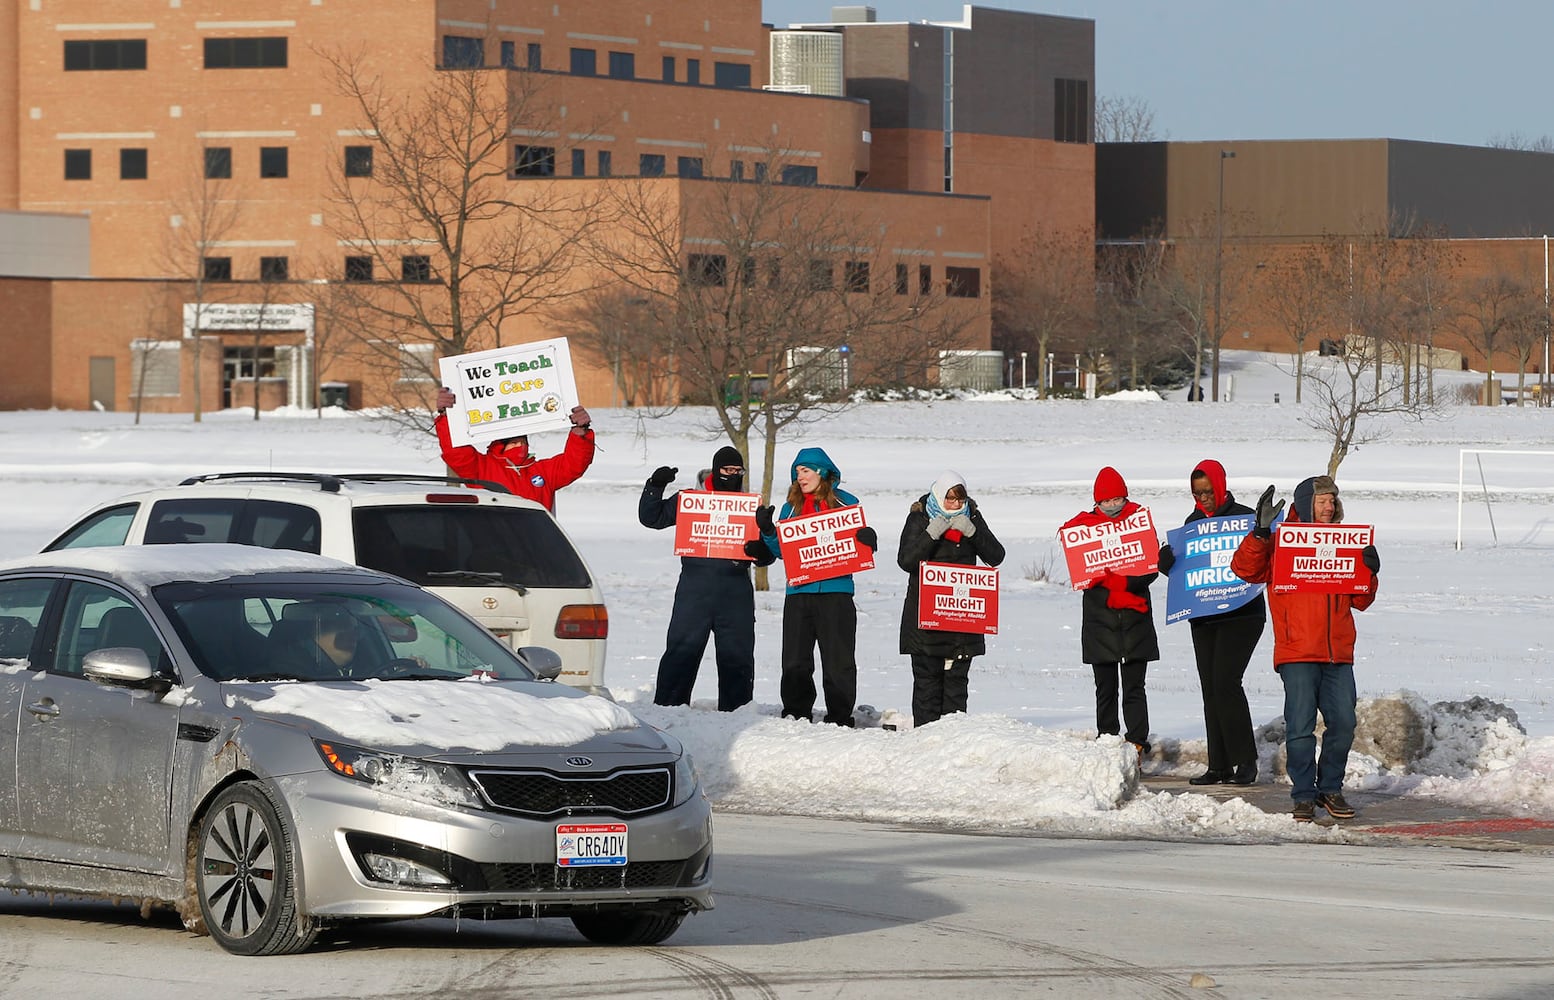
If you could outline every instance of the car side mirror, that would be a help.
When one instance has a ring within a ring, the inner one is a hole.
[[[155,675],[150,661],[145,651],[137,647],[109,647],[88,652],[83,659],[83,672],[87,679],[100,684],[127,687],[149,687]]]
[[[516,653],[525,664],[540,680],[555,681],[562,673],[563,661],[557,652],[547,647],[535,646],[525,646],[517,649]]]

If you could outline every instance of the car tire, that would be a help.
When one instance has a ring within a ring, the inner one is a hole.
[[[575,915],[571,918],[577,930],[591,942],[604,945],[654,945],[665,941],[677,931],[686,916],[680,912],[604,911],[596,913]]]
[[[248,956],[288,955],[306,950],[317,937],[318,926],[297,911],[295,854],[291,831],[282,818],[282,808],[267,790],[252,781],[226,787],[214,800],[200,823],[195,861],[195,887],[204,928],[228,952]]]

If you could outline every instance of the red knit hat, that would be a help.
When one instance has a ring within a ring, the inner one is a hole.
[[[1094,486],[1093,497],[1094,501],[1098,503],[1103,500],[1118,497],[1125,497],[1129,494],[1126,484],[1122,476],[1113,468],[1109,466],[1101,469],[1096,478]]]

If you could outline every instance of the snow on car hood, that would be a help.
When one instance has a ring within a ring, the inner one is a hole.
[[[633,729],[640,725],[634,715],[607,699],[591,695],[572,696],[571,690],[550,685],[491,683],[472,679],[444,681],[370,681],[330,683],[261,683],[229,682],[224,685],[231,705],[244,705],[261,714],[293,716],[348,741],[377,749],[418,749],[496,751],[515,746],[571,746],[602,732]]]

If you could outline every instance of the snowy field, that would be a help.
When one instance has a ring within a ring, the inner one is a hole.
[[[709,412],[690,408],[656,420],[623,410],[593,410],[601,451],[587,477],[561,493],[558,516],[598,575],[611,611],[608,682],[619,701],[690,746],[719,808],[1097,836],[1217,837],[1236,840],[1343,839],[1352,834],[1296,824],[1239,801],[1145,792],[1123,743],[1095,739],[1092,673],[1079,659],[1079,596],[1069,588],[1054,536],[1058,524],[1090,504],[1091,483],[1101,465],[1116,466],[1164,533],[1189,513],[1188,474],[1201,458],[1223,462],[1237,498],[1251,505],[1270,482],[1286,497],[1300,479],[1324,472],[1330,442],[1301,422],[1286,357],[1228,352],[1234,399],[1217,404],[1129,396],[1092,401],[1015,399],[1003,394],[948,401],[871,403],[794,431],[777,448],[779,482],[801,446],[825,447],[881,536],[879,567],[857,578],[859,702],[909,713],[911,676],[896,643],[907,576],[894,566],[894,547],[909,506],[945,468],[959,472],[1008,551],[1001,582],[1001,630],[971,669],[970,713],[913,731],[841,730],[777,719],[782,583],[778,564],[771,591],[758,594],[756,705],[718,715],[710,650],[690,709],[657,709],[650,701],[678,568],[669,533],[639,527],[634,512],[643,481],[657,465],[679,466],[684,487],[718,447]],[[1463,548],[1457,550],[1459,449],[1554,450],[1554,410],[1459,406],[1423,422],[1388,420],[1385,436],[1348,457],[1337,474],[1349,523],[1373,523],[1383,563],[1378,602],[1360,616],[1356,671],[1362,702],[1401,697],[1434,722],[1433,742],[1412,765],[1390,768],[1357,752],[1350,761],[1349,787],[1427,795],[1492,806],[1509,814],[1554,817],[1554,673],[1548,665],[1554,597],[1554,456],[1483,455],[1493,517],[1476,489],[1462,512]],[[265,413],[257,422],[247,410],[212,414],[195,426],[187,414],[147,416],[137,427],[126,412],[0,412],[0,466],[5,480],[0,559],[33,552],[89,506],[129,490],[174,483],[196,473],[244,469],[441,472],[432,435],[410,436],[359,413]],[[1146,772],[1195,774],[1204,766],[1201,703],[1187,626],[1164,626],[1164,582],[1154,588],[1163,659],[1149,667],[1148,692],[1155,753]],[[1245,681],[1255,724],[1279,720],[1283,698],[1266,631]],[[1430,709],[1473,699],[1504,705],[1518,721],[1489,708]],[[1263,745],[1263,782],[1271,782],[1275,742]],[[560,450],[560,433],[535,437],[537,451]],[[1442,375],[1446,397],[1472,373]],[[1468,479],[1478,481],[1478,459],[1468,456]]]

